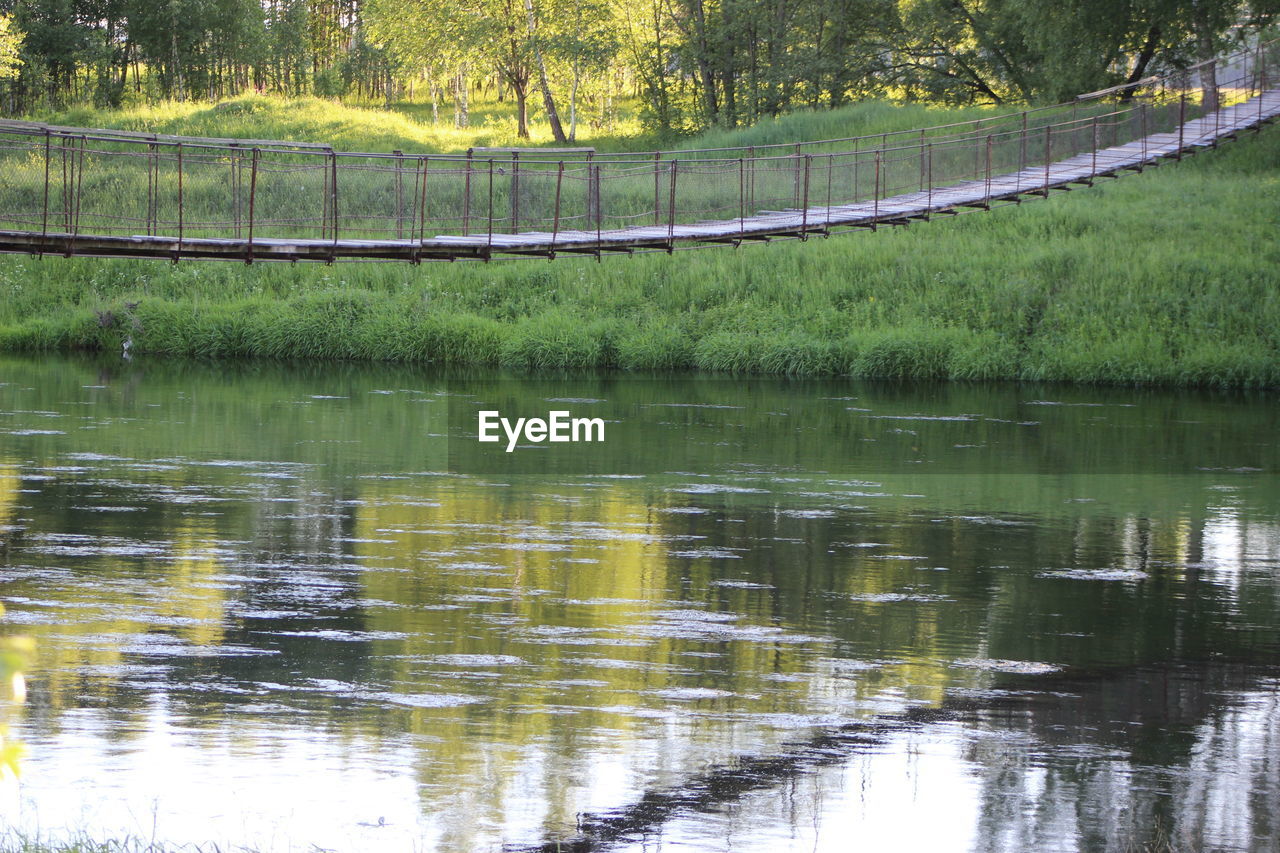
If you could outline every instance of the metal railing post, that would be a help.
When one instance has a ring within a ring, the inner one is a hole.
[[[920,175],[920,189],[922,192],[925,188],[926,167],[925,160],[925,129],[920,130],[919,153]]]
[[[1184,147],[1186,117],[1187,95],[1186,90],[1184,85],[1181,93],[1179,105],[1179,120],[1178,143],[1177,160],[1181,161]]]
[[[420,192],[418,210],[418,238],[412,258],[415,263],[420,260],[419,254],[422,245],[425,241],[425,236],[427,189],[429,170],[429,157],[422,156],[422,171],[419,192]]]
[[[586,168],[587,174],[586,191],[587,225],[595,224],[599,228],[600,216],[599,203],[600,199],[598,189],[599,172],[593,161],[593,152],[588,152],[586,156]],[[655,225],[660,223],[655,212]],[[655,211],[657,204],[655,190]]]
[[[466,156],[463,195],[462,232],[464,236],[469,235],[472,174],[473,158],[473,149],[467,149]]]
[[[1217,70],[1217,63],[1215,59],[1209,64],[1213,71],[1214,88],[1213,99],[1213,110],[1215,119],[1213,144],[1216,148],[1221,131],[1222,108],[1221,87],[1218,77]]]
[[[176,145],[176,152],[178,175],[178,246],[174,259],[176,263],[180,258],[183,250],[185,209],[184,200],[184,179],[183,144],[179,141]]]
[[[809,199],[811,159],[811,155],[804,154],[803,181],[803,196],[801,204],[802,214],[802,223],[801,232],[803,238],[807,231]]]
[[[492,242],[494,222],[493,208],[494,190],[493,178],[494,172],[494,162],[491,157],[488,161],[488,214],[487,243],[485,260],[488,261],[492,253]]]
[[[836,154],[827,154],[826,157],[828,181],[827,182],[827,196],[825,209],[824,236],[829,236],[831,221],[831,215],[833,199],[833,179],[835,158]]]
[[[745,224],[746,189],[745,166],[745,160],[741,156],[738,160],[739,170],[739,234],[741,238],[744,233]]]
[[[148,143],[148,172],[147,223],[147,233],[150,237],[155,235],[157,228],[157,202],[159,175],[157,147],[154,140]]]
[[[229,157],[232,194],[232,208],[233,230],[235,238],[239,239],[241,234],[240,165],[240,151],[233,146]]]
[[[1052,135],[1052,125],[1045,125],[1045,153],[1044,172],[1043,197],[1047,199],[1049,195],[1051,180],[1052,144],[1051,133]]]
[[[1140,120],[1140,131],[1142,164],[1145,166],[1148,159],[1148,129],[1147,106],[1145,102],[1139,102]]]
[[[340,221],[339,202],[337,152],[330,148],[328,153],[331,175],[330,181],[332,224],[332,241],[329,260],[331,263],[336,255],[337,246],[339,239],[339,227]]]
[[[992,156],[993,136],[989,134],[986,138],[985,167],[985,205],[988,209],[991,205],[992,187]]]
[[[1021,118],[1021,128],[1020,147],[1019,172],[1024,171],[1027,167],[1028,122],[1028,111],[1023,111]],[[1019,177],[1019,185],[1020,187],[1021,174]]]
[[[1261,94],[1263,90],[1261,78],[1259,74],[1259,70],[1262,53],[1262,40],[1259,39],[1255,52],[1253,70],[1253,74],[1251,78],[1250,93],[1251,97]]]
[[[582,224],[582,228],[585,232],[595,220],[595,166],[593,162],[593,152],[589,151],[586,154],[586,218]]]
[[[981,176],[982,172],[982,151],[981,147],[975,144],[975,151],[973,176],[975,180]],[[975,124],[975,133],[980,132],[982,123],[979,119]],[[976,144],[977,137],[973,138]]]
[[[598,263],[601,259],[602,229],[602,210],[600,190],[601,178],[601,166],[588,166],[589,175],[594,175],[594,178],[589,178],[589,186],[593,187],[591,196],[595,212],[595,226],[596,236],[595,257]]]
[[[880,149],[875,150],[875,179],[872,230],[875,231],[878,225],[880,192],[881,180],[881,159],[882,153]]]
[[[1260,41],[1259,48],[1258,96],[1258,121],[1255,129],[1260,133],[1262,126],[1264,113],[1263,106],[1264,97],[1267,90],[1267,73],[1266,64],[1267,56],[1266,52],[1262,50],[1262,46]]]
[[[520,188],[519,187],[519,152],[512,151],[512,167],[510,184],[510,209],[511,223],[510,230],[512,234],[518,233]]]
[[[551,240],[548,252],[549,258],[554,259],[556,242],[558,234],[560,220],[561,200],[561,191],[564,168],[564,163],[562,159],[558,164],[555,198],[553,229]]]
[[[45,137],[44,152],[44,180],[42,226],[42,239],[47,237],[48,225],[49,197],[49,182],[51,151],[51,132],[46,128],[44,132]],[[43,251],[43,239],[40,250]]]
[[[80,138],[80,143],[77,157],[74,160],[74,186],[73,190],[74,206],[71,234],[68,244],[67,256],[73,255],[75,247],[75,240],[79,233],[79,222],[82,204],[82,194],[85,147],[87,143],[87,137],[82,134]]]
[[[403,195],[403,168],[404,156],[403,151],[397,149],[392,152],[395,158],[395,186],[396,208],[395,218],[396,226],[396,236],[397,240],[403,239],[403,214],[404,210]]]
[[[660,188],[660,168],[661,152],[654,152],[654,225],[661,225]]]
[[[68,139],[63,135],[60,139],[60,146],[62,181],[61,191],[62,199],[62,229],[64,233],[69,232],[71,226],[70,219],[71,201],[69,189],[73,178],[73,174],[69,175],[68,170]],[[69,168],[74,169],[74,164]]]
[[[801,198],[802,184],[802,169],[801,146],[798,142],[794,148],[793,202],[793,206],[799,206]]]
[[[251,264],[253,260],[253,253],[255,218],[256,188],[260,153],[258,147],[253,147],[251,154],[251,175],[249,201],[248,240],[245,260],[246,264]]]
[[[1093,182],[1092,178],[1098,175],[1097,160],[1097,156],[1100,143],[1099,136],[1099,118],[1095,116],[1092,121],[1091,171],[1091,175],[1090,186]]]
[[[851,201],[856,202],[859,197],[859,154],[858,147],[859,143],[857,137],[854,140],[854,148],[852,156],[853,174],[853,195]]]
[[[926,209],[926,221],[932,210],[932,203],[934,182],[933,181],[933,163],[932,144],[930,143],[927,148],[927,158],[928,172],[927,189],[928,195]]]
[[[331,200],[330,181],[330,171],[327,161],[322,161],[320,167],[322,174],[322,206],[321,239],[326,240],[329,236],[329,224],[331,217],[330,204]]]
[[[674,249],[674,232],[677,204],[677,178],[678,160],[672,159],[670,170],[669,203],[668,240],[667,250],[670,255]]]

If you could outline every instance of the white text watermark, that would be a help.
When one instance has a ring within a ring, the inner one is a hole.
[[[478,442],[498,442],[504,440],[500,432],[506,435],[506,452],[513,452],[521,438],[531,443],[552,442],[604,442],[604,422],[603,418],[574,418],[569,411],[549,411],[546,418],[517,418],[514,422],[501,416],[498,411],[479,411],[478,416]]]

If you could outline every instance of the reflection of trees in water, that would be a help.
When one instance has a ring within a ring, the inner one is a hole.
[[[987,698],[948,700],[942,709],[917,709],[828,730],[808,740],[789,743],[772,755],[744,758],[688,776],[678,785],[652,788],[627,806],[578,816],[576,834],[553,834],[545,843],[512,849],[545,853],[601,851],[643,838],[660,848],[670,825],[696,823],[707,838],[749,837],[768,820],[792,821],[792,837],[833,838],[822,825],[826,819],[848,831],[848,818],[825,807],[823,785],[838,785],[830,808],[848,808],[838,789],[841,772],[886,749],[912,751],[912,738],[955,737],[963,746],[964,774],[976,777],[979,789],[972,836],[981,851],[1275,849],[1280,836],[1273,806],[1280,794],[1280,671],[1238,663],[1128,668],[1084,675],[1072,673],[1009,681]],[[799,808],[792,799],[802,779],[812,801]],[[878,784],[865,768],[852,774],[864,787]],[[967,837],[969,826],[953,826],[957,839]],[[933,729],[948,723],[945,734]]]
[[[1197,728],[1196,745],[1189,762],[1189,772],[1175,778],[1173,793],[1176,841],[1194,849],[1206,849],[1212,845],[1251,847],[1255,849],[1280,849],[1280,818],[1275,807],[1280,801],[1280,680],[1271,678],[1262,691],[1251,692]]]
[[[1049,680],[1035,691],[981,711],[977,726],[968,732],[967,755],[982,783],[980,829],[983,850],[1082,848],[1104,850],[1146,849],[1147,845],[1171,844],[1175,849],[1276,849],[1280,836],[1273,805],[1280,800],[1280,673],[1243,664],[1208,664],[1112,671],[1090,679]]]
[[[789,493],[748,499],[669,493],[641,484],[488,487],[455,478],[341,480],[309,466],[281,479],[256,477],[251,470],[186,468],[148,475],[172,494],[197,487],[230,498],[203,508],[156,499],[143,518],[68,514],[77,504],[138,501],[138,495],[67,475],[22,498],[34,533],[78,527],[87,533],[165,543],[159,554],[83,557],[55,589],[67,615],[43,648],[44,692],[56,709],[105,699],[122,723],[141,715],[148,691],[168,693],[200,726],[216,726],[231,703],[253,701],[189,686],[344,681],[403,695],[458,693],[483,700],[461,709],[405,708],[316,691],[277,697],[350,742],[379,743],[409,734],[421,737],[417,770],[425,808],[443,808],[447,842],[466,849],[531,798],[544,803],[543,826],[567,827],[608,766],[619,794],[640,785],[679,789],[692,769],[744,748],[768,755],[788,734],[760,725],[766,714],[860,713],[862,703],[887,694],[937,707],[954,688],[984,686],[991,677],[980,669],[951,667],[954,659],[985,658],[1130,666],[1225,651],[1259,641],[1263,629],[1238,630],[1243,612],[1251,625],[1276,625],[1274,587],[1227,582],[1264,544],[1274,555],[1275,526],[1202,509],[1170,516],[1061,508],[1080,487],[1033,479],[1013,486],[1027,510],[1019,516],[981,516],[929,509],[918,499],[883,500],[864,510],[847,506],[805,515],[806,502]],[[1093,787],[1039,770],[1017,749],[990,758],[1009,790],[1040,791],[1048,827],[1077,819],[1084,805],[1120,803],[1131,776],[1099,759]],[[153,661],[84,638],[143,633],[173,634],[194,645],[269,646],[277,655],[165,659],[164,679],[130,680],[126,665]],[[488,673],[434,662],[438,655],[518,656],[528,663]],[[1056,569],[1121,569],[1147,575],[1141,582],[1038,577]],[[691,687],[723,688],[733,699],[672,705],[658,691]],[[730,617],[698,627],[662,615],[682,608]],[[378,637],[333,641],[272,631],[378,632]],[[573,629],[582,646],[530,631],[543,625]],[[996,797],[991,820],[1019,831],[1048,832],[1009,821]],[[1123,819],[1143,826],[1136,801]],[[26,592],[55,595],[37,579]],[[88,606],[99,606],[103,619],[83,619]],[[734,784],[721,780],[716,790],[735,797]],[[589,666],[587,658],[608,658],[614,666]],[[703,514],[660,511],[697,507]]]

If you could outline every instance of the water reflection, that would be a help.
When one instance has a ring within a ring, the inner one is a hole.
[[[1274,838],[1275,689],[1280,567],[1275,403],[1256,398],[1008,387],[907,388],[849,384],[572,379],[501,384],[540,412],[550,399],[586,400],[637,431],[614,430],[598,471],[585,473],[546,454],[505,471],[459,435],[459,410],[494,397],[492,377],[441,379],[409,370],[249,368],[229,379],[208,368],[0,362],[0,588],[13,625],[39,642],[22,729],[33,756],[3,815],[11,826],[282,849],[316,844],[327,849],[584,849],[657,843],[700,849],[826,849],[910,827],[939,849],[1078,849],[1158,841],[1248,849]]]
[[[691,779],[682,789],[652,793],[629,810],[585,818],[586,831],[530,850],[651,850],[673,846],[744,851],[842,849],[852,837],[870,849],[1089,850],[1187,849],[1267,850],[1279,842],[1273,806],[1280,794],[1280,779],[1274,771],[1280,725],[1280,670],[1230,664],[1134,668],[1013,683],[975,698],[948,701],[942,708],[840,729],[808,743],[790,745],[768,762],[745,762]]]

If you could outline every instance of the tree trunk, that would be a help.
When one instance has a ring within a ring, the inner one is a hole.
[[[172,1],[170,5],[171,24],[173,28],[171,32],[171,47],[172,77],[174,86],[176,90],[176,99],[181,102],[185,100],[183,81],[179,57],[177,37],[178,29],[176,10]]]
[[[729,15],[732,4],[724,3],[721,8],[722,21],[721,26],[723,32],[718,52],[719,56],[721,84],[723,95],[723,107],[722,124],[731,129],[737,125],[736,80],[736,56],[734,45],[736,39],[735,24]]]
[[[660,129],[664,132],[669,132],[672,128],[667,67],[663,57],[663,45],[662,12],[659,0],[654,0],[653,7],[654,18],[656,86],[657,92],[657,103],[655,107],[655,112],[658,116]]]
[[[467,83],[467,66],[464,64],[452,79],[451,88],[454,100],[455,111],[455,127],[462,128],[469,126],[469,89]]]
[[[1146,40],[1137,57],[1133,70],[1125,82],[1132,87],[1125,89],[1121,97],[1121,103],[1129,103],[1133,98],[1136,90],[1130,85],[1144,79],[1146,71],[1156,52],[1162,32],[1160,25],[1156,24],[1150,28]]]
[[[577,114],[577,105],[580,76],[579,63],[575,58],[571,91],[570,112],[570,127],[568,135],[568,141],[573,144],[576,140]]]
[[[1200,78],[1202,93],[1202,103],[1205,114],[1217,111],[1219,106],[1216,54],[1212,33],[1206,27],[1202,27],[1197,35],[1197,41],[1199,57],[1201,64],[1197,70]]]
[[[693,23],[695,48],[694,55],[702,90],[702,96],[708,124],[715,124],[719,117],[719,110],[716,71],[713,65],[711,51],[707,36],[707,28],[703,0],[688,0],[686,5],[691,14]]]
[[[530,137],[528,126],[527,95],[527,87],[523,82],[517,85],[513,82],[512,87],[517,103],[517,119],[518,125],[517,134],[518,138],[527,139]]]
[[[563,144],[567,142],[552,93],[550,89],[545,62],[536,34],[537,25],[532,0],[524,0],[528,33],[533,47],[539,72],[539,82],[543,98],[544,107],[546,111],[554,139],[559,143]]]

